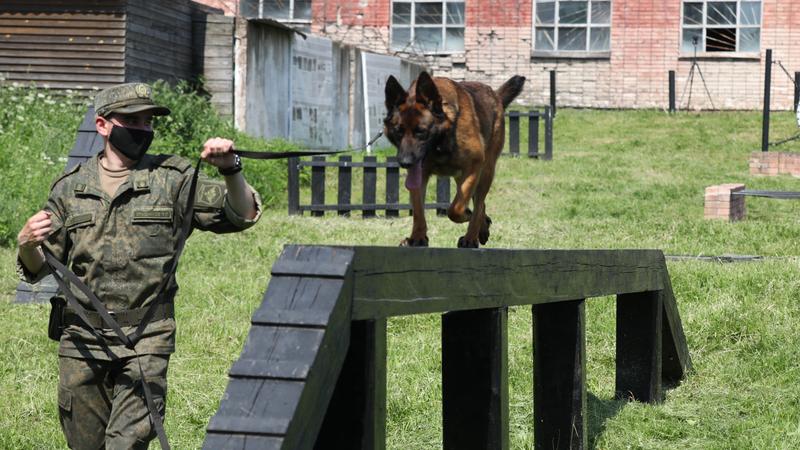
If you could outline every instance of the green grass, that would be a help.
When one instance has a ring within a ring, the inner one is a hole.
[[[766,178],[748,175],[748,155],[760,146],[760,114],[755,112],[668,115],[654,111],[597,111],[560,109],[555,124],[554,161],[502,158],[487,204],[494,222],[489,248],[656,248],[678,255],[751,254],[770,256],[761,262],[730,264],[683,261],[668,264],[695,371],[659,405],[614,401],[614,300],[600,297],[587,302],[587,369],[590,446],[606,449],[627,448],[800,448],[800,331],[796,324],[800,309],[800,244],[797,237],[800,202],[747,198],[747,220],[735,224],[703,220],[703,190],[707,185],[739,181],[754,189],[797,190],[798,180],[788,176]],[[226,372],[241,350],[249,328],[249,320],[269,280],[269,269],[285,243],[394,246],[410,232],[411,218],[365,220],[328,215],[323,218],[289,217],[282,197],[252,230],[226,237],[197,232],[189,241],[178,275],[181,288],[177,303],[178,349],[171,361],[167,429],[174,448],[200,448],[208,421],[217,407],[227,382]],[[0,314],[5,324],[0,331],[0,448],[63,448],[56,410],[56,345],[46,339],[47,306],[10,304],[16,282],[12,248],[0,248]],[[389,320],[388,446],[391,450],[441,448],[440,319],[434,314]],[[531,309],[520,307],[509,310],[509,351],[512,449],[529,449],[532,445]],[[453,247],[465,228],[429,214],[431,246]],[[788,136],[795,131],[790,114],[784,113],[773,116],[773,137]],[[800,143],[791,143],[782,151],[800,150]],[[251,165],[245,175],[254,175]]]

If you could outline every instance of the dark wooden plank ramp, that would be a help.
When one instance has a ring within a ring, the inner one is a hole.
[[[352,289],[351,263],[353,256],[352,250],[323,247],[289,247],[285,248],[275,266],[262,305],[252,316],[252,326],[241,356],[229,371],[230,380],[219,409],[210,421],[203,449],[296,449],[311,448],[314,444],[350,344],[350,313]]]

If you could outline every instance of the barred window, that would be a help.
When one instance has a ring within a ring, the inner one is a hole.
[[[762,8],[761,1],[745,0],[683,0],[681,52],[687,54],[695,51],[702,52],[758,52],[760,48],[760,39]]]
[[[541,52],[610,52],[611,1],[605,0],[536,0],[534,5],[534,51]]]
[[[246,0],[241,3],[241,8],[242,14],[246,17],[268,18],[284,22],[307,22],[311,20],[311,6],[312,0]]]
[[[459,52],[464,50],[465,10],[464,0],[413,0],[409,1],[393,0],[391,6],[392,10],[391,29],[391,50],[406,51],[416,53],[440,53]]]

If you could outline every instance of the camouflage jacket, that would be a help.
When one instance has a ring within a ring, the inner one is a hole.
[[[103,191],[99,180],[97,156],[61,175],[53,184],[45,209],[52,212],[53,232],[45,244],[49,250],[77,275],[111,311],[116,311],[147,306],[155,300],[157,287],[171,264],[180,231],[193,170],[192,164],[183,158],[167,155],[144,155],[112,198]],[[257,216],[252,220],[241,217],[228,204],[224,182],[211,179],[201,174],[196,191],[192,228],[220,233],[240,231],[254,225],[261,215],[261,200],[256,192]],[[105,345],[99,342],[89,329],[71,324],[61,336],[59,355],[80,358],[108,359],[134,355],[115,336],[112,330],[103,330]],[[174,352],[175,319],[163,319],[149,323],[136,347],[138,354],[168,354]],[[48,273],[47,268],[36,274],[29,273],[18,260],[18,270],[23,280],[34,283]],[[76,289],[72,290],[87,310],[94,310],[88,299]],[[129,335],[136,327],[122,327]]]

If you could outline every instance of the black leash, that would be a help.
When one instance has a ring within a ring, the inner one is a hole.
[[[135,348],[145,329],[164,299],[169,296],[163,294],[173,289],[176,270],[191,228],[196,190],[202,159],[198,159],[190,184],[187,205],[182,218],[181,229],[171,266],[156,290],[157,294],[135,330],[129,336],[124,332],[111,313],[86,284],[67,267],[51,254],[49,250],[42,246],[45,262],[72,309],[97,337],[101,343],[104,339],[99,331],[87,317],[88,311],[80,304],[64,278],[86,296],[107,327],[113,330],[125,347],[133,351],[138,364],[145,400],[162,449],[171,450],[163,425],[163,418],[155,406],[151,390],[146,379],[139,355]],[[328,155],[362,151],[374,143],[383,134],[380,132],[363,147],[355,149],[328,151],[302,151],[262,152],[234,149],[233,153],[245,158],[268,160],[307,156]]]
[[[266,160],[281,159],[285,159],[295,157],[311,156],[330,155],[361,152],[367,149],[383,135],[382,131],[376,134],[366,145],[355,149],[331,150],[292,151],[274,152],[256,151],[236,149],[232,150],[233,153],[245,158]]]

